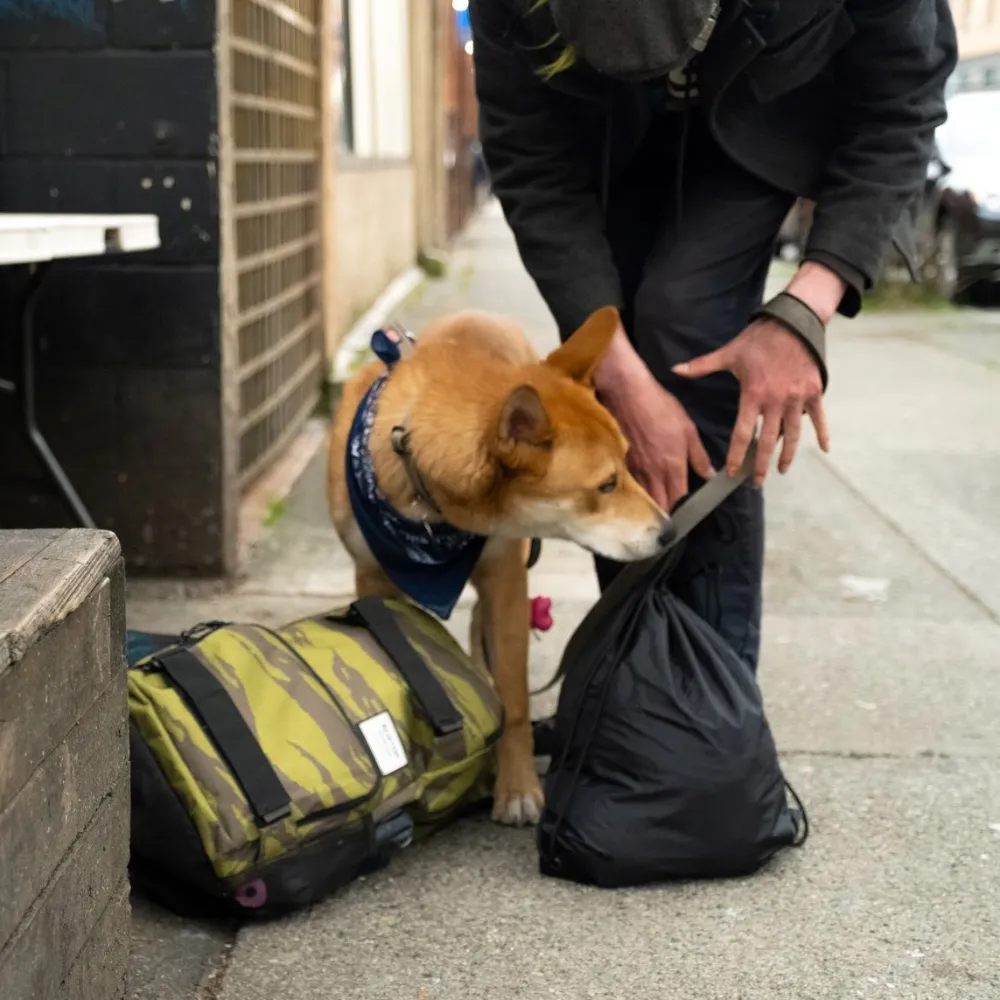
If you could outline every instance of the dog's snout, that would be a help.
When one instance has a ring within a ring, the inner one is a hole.
[[[661,549],[667,548],[676,538],[676,528],[673,522],[669,517],[664,517],[661,523],[658,539],[658,544]]]

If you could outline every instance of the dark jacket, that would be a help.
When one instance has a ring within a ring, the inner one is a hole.
[[[701,103],[715,139],[740,165],[781,189],[818,202],[806,256],[832,265],[855,285],[869,288],[891,239],[913,265],[911,213],[923,189],[935,127],[945,119],[944,87],[956,61],[955,32],[947,0],[735,0],[742,9],[717,29],[697,66]],[[516,238],[524,262],[566,337],[598,306],[622,303],[618,278],[603,231],[602,190],[637,149],[649,124],[649,111],[640,86],[604,78],[585,65],[575,65],[546,79],[545,69],[562,50],[547,3],[530,0],[470,0],[482,142],[493,185]],[[847,294],[840,310],[850,316],[859,309],[859,293]]]

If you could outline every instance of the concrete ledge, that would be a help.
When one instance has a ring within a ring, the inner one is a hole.
[[[82,603],[94,588],[112,569],[120,556],[120,545],[115,535],[106,531],[80,529],[0,530],[0,677],[12,662],[23,656],[28,647]]]
[[[39,895],[64,857],[111,788],[126,778],[128,754],[125,702],[117,689],[109,688],[60,745],[48,755],[13,801],[0,814],[0,885],[4,886],[4,905],[0,910],[0,941],[7,940]]]
[[[130,887],[127,877],[122,879],[63,983],[58,994],[58,1000],[75,1000],[86,995],[89,989],[91,995],[109,1000],[121,1000],[126,994],[127,982],[120,959],[120,941],[129,939],[130,927]]]
[[[128,893],[129,807],[126,677],[124,661],[124,571],[117,539],[106,531],[0,531],[0,895],[0,995],[5,1000],[52,998],[106,1000],[123,996],[129,941]]]
[[[80,834],[9,942],[0,953],[0,977],[4,1000],[33,1000],[57,996],[79,959],[86,960],[86,946],[97,928],[105,910],[119,891],[123,880],[127,878],[129,813],[129,782],[126,778],[104,799],[89,823]],[[110,947],[104,947],[104,962],[113,966],[123,980],[127,969],[128,936],[123,936]],[[106,994],[92,990],[77,993],[75,1000],[106,1000]]]

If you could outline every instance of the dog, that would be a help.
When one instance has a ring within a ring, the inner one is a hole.
[[[499,742],[492,818],[508,825],[537,824],[544,798],[534,765],[528,683],[529,619],[527,552],[531,539],[567,539],[614,561],[636,561],[657,555],[672,539],[672,522],[630,473],[626,463],[627,443],[615,419],[598,401],[592,380],[619,324],[616,308],[600,309],[544,360],[537,355],[523,330],[510,320],[480,311],[462,311],[430,322],[411,350],[389,366],[376,359],[347,381],[330,433],[327,492],[333,526],[355,563],[357,595],[411,600],[447,619],[467,581],[477,593],[470,638],[470,654],[492,671],[505,712],[505,730]]]

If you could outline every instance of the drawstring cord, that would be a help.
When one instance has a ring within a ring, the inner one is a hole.
[[[797,808],[799,821],[797,824],[796,836],[792,843],[792,847],[800,847],[805,843],[809,836],[810,830],[808,815],[804,805],[801,799],[791,784],[785,778],[785,785],[788,792],[791,796]]]

